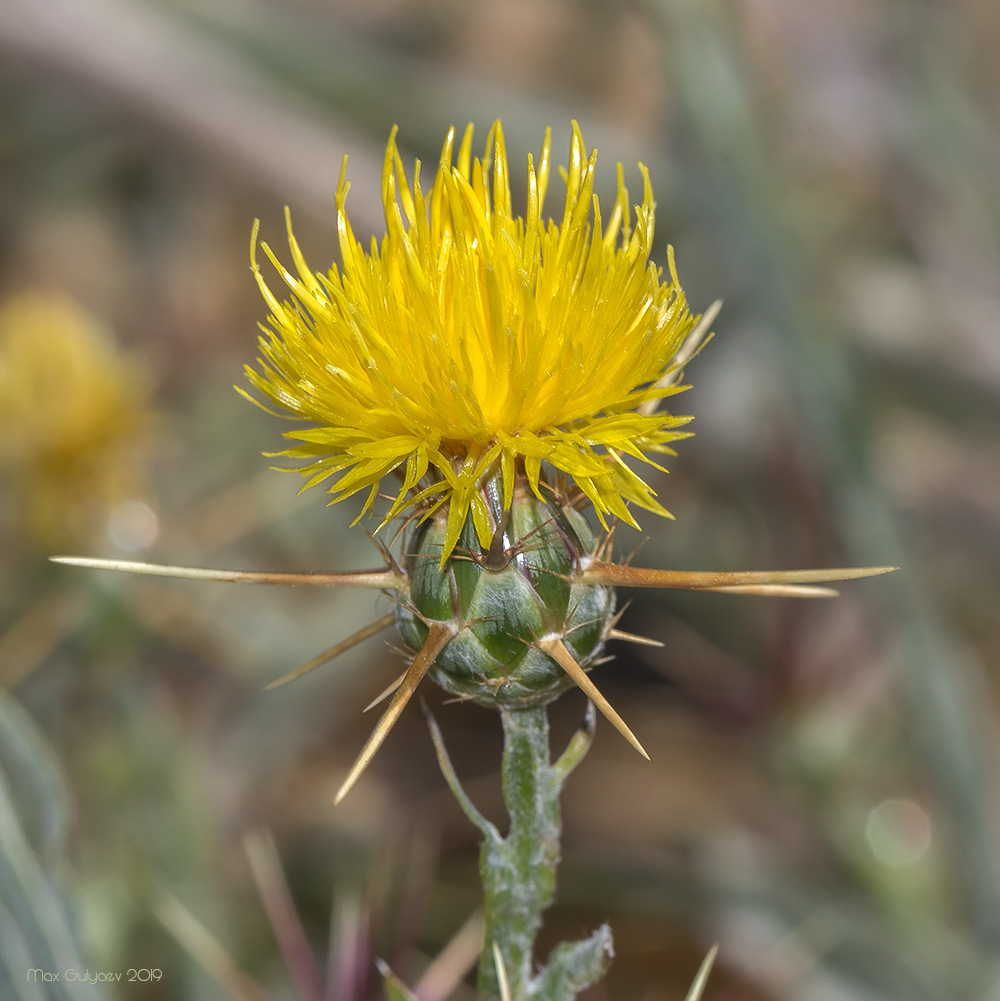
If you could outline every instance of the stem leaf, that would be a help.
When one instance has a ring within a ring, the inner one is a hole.
[[[587,939],[576,942],[559,944],[552,952],[545,968],[535,982],[529,996],[534,1001],[574,1001],[578,994],[603,977],[614,955],[612,934],[609,925],[603,925]]]

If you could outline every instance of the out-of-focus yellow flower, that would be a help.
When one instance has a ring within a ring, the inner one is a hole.
[[[341,267],[319,275],[310,271],[288,225],[294,274],[282,267],[265,243],[263,248],[293,294],[290,301],[279,301],[259,273],[254,232],[251,263],[271,315],[260,344],[259,371],[247,367],[250,383],[285,415],[311,424],[285,434],[297,444],[278,454],[300,460],[309,486],[335,477],[329,489],[335,501],[368,490],[362,514],[370,508],[385,476],[395,470],[401,481],[386,521],[413,504],[427,511],[449,505],[443,559],[452,551],[470,510],[483,546],[493,533],[480,485],[498,471],[507,508],[519,476],[541,497],[544,465],[575,482],[603,519],[609,514],[635,525],[625,501],[667,515],[648,485],[623,461],[626,455],[653,464],[649,453],[672,453],[668,443],[687,434],[677,429],[691,418],[653,411],[655,402],[684,388],[669,376],[679,365],[676,355],[695,325],[671,263],[669,281],[650,260],[655,206],[645,167],[643,198],[633,217],[619,164],[617,196],[606,222],[593,192],[596,163],[574,122],[561,219],[548,219],[542,211],[550,174],[551,138],[547,132],[537,165],[528,157],[526,214],[517,216],[512,209],[506,149],[499,121],[489,132],[483,159],[471,157],[472,127],[467,129],[454,158],[455,131],[449,132],[429,194],[421,188],[419,161],[409,182],[392,133],[382,175],[387,234],[367,250],[355,238],[344,206],[349,186],[342,172],[337,198]]]
[[[142,457],[151,427],[148,380],[136,360],[121,353],[110,336],[89,313],[67,298],[27,291],[8,300],[0,309],[0,473],[8,482],[30,528],[42,544],[85,541],[96,528],[104,525],[114,504],[143,491]]]

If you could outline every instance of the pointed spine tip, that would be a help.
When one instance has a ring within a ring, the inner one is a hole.
[[[458,630],[453,623],[431,622],[427,637],[404,674],[391,702],[376,724],[372,732],[334,797],[334,807],[339,804],[359,779],[388,735],[419,684],[438,656]]]
[[[575,659],[557,634],[549,634],[537,640],[537,647],[553,659],[625,738],[647,761],[651,759],[638,739],[607,699],[598,689],[585,670]]]
[[[652,569],[595,560],[581,569],[576,579],[582,582],[608,586],[626,586],[708,591],[712,590],[764,594],[779,594],[783,592],[748,589],[783,585],[796,586],[861,579],[898,571],[898,566],[879,566],[766,571],[718,571],[698,572]],[[821,596],[821,593],[804,592],[797,596]]]
[[[300,666],[266,685],[262,691],[270,692],[300,678],[326,663],[384,629],[392,625],[395,617],[392,612],[376,620]]]
[[[222,582],[326,587],[343,586],[390,590],[405,593],[408,587],[406,574],[384,569],[368,571],[324,573],[300,572],[292,573],[261,571],[237,571],[157,564],[123,560],[68,556],[49,557],[52,562],[79,567],[170,578]]]

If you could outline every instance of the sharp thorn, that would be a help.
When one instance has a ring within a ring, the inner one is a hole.
[[[265,692],[272,691],[297,679],[328,662],[364,640],[374,635],[393,624],[395,616],[391,613],[375,621],[342,641],[319,654],[297,668],[269,684],[264,688]]]
[[[404,671],[363,709],[363,714],[368,712],[395,692],[399,688],[406,676],[407,671]]]
[[[492,944],[492,951],[500,995],[500,1001],[512,1001],[512,997],[508,979],[501,952],[498,944],[495,940]]]
[[[711,948],[701,964],[694,981],[684,1001],[701,1001],[705,988],[719,949],[718,943]]]
[[[641,636],[616,629],[611,629],[607,635],[608,639],[620,640],[637,644],[658,647],[664,646],[663,642],[650,638]]]
[[[719,593],[758,596],[799,598],[827,598],[839,596],[840,592],[833,588],[808,585],[786,584],[745,584],[702,588],[698,590]]]
[[[711,304],[685,339],[669,370],[657,383],[658,387],[670,386],[682,378],[683,369],[699,352],[704,345],[710,328],[722,306],[722,300],[716,300]],[[655,411],[660,400],[650,400],[637,407],[637,413],[647,416]]]
[[[575,578],[583,582],[615,586],[627,586],[695,590],[729,590],[764,585],[799,585],[859,579],[885,574],[900,569],[895,566],[884,566],[776,571],[745,571],[695,572],[651,569],[594,561]]]
[[[435,622],[430,625],[427,638],[415,656],[390,704],[380,718],[334,798],[334,806],[340,803],[362,774],[389,733],[422,679],[433,664],[436,658],[456,633],[455,625]]]
[[[559,665],[592,701],[600,711],[644,758],[649,759],[649,755],[624,721],[601,692],[597,688],[586,672],[578,663],[563,643],[560,637],[554,634],[550,634],[537,640],[537,646],[555,660]]]
[[[66,565],[172,578],[244,583],[294,585],[321,587],[348,586],[403,591],[407,587],[406,576],[389,570],[331,573],[286,573],[220,570],[109,559],[58,556],[50,557],[50,561]]]

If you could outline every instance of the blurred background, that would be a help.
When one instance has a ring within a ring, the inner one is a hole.
[[[280,424],[236,395],[264,310],[247,267],[251,221],[280,249],[286,203],[311,266],[324,270],[337,253],[333,198],[342,155],[350,152],[350,214],[358,235],[382,232],[378,188],[385,138],[396,123],[406,153],[433,166],[447,127],[503,119],[515,182],[551,124],[560,161],[577,117],[609,195],[620,159],[634,192],[646,162],[657,198],[657,253],[671,243],[694,310],[723,299],[714,340],[687,370],[693,388],[675,403],[697,432],[655,485],[677,521],[642,517],[644,533],[619,532],[619,547],[650,567],[724,569],[900,563],[901,574],[845,586],[838,601],[802,602],[714,595],[635,594],[621,626],[665,645],[622,649],[594,677],[652,753],[647,765],[602,721],[595,746],[566,789],[563,869],[542,948],[611,921],[618,951],[610,975],[585,1001],[680,1000],[711,943],[721,943],[709,1001],[999,1001],[1000,988],[1000,818],[997,814],[1000,506],[1000,71],[1000,6],[987,0],[899,3],[882,0],[647,0],[431,0],[1,0],[0,14],[0,685],[0,994],[19,1000],[80,999],[368,1001],[383,994],[372,960],[379,956],[426,1001],[466,1001],[477,944],[477,838],[445,790],[419,708],[412,705],[359,785],[336,811],[331,797],[373,723],[360,710],[398,674],[401,656],[386,633],[295,684],[266,695],[262,686],[390,609],[387,599],[361,594],[118,577],[48,564],[57,552],[247,569],[330,570],[378,566],[378,556],[349,510],[269,469],[259,453],[280,447]],[[425,692],[470,795],[499,822],[499,725],[491,713]],[[26,983],[28,968],[122,973],[120,983]],[[553,708],[555,741],[568,740],[584,708],[572,692]]]

